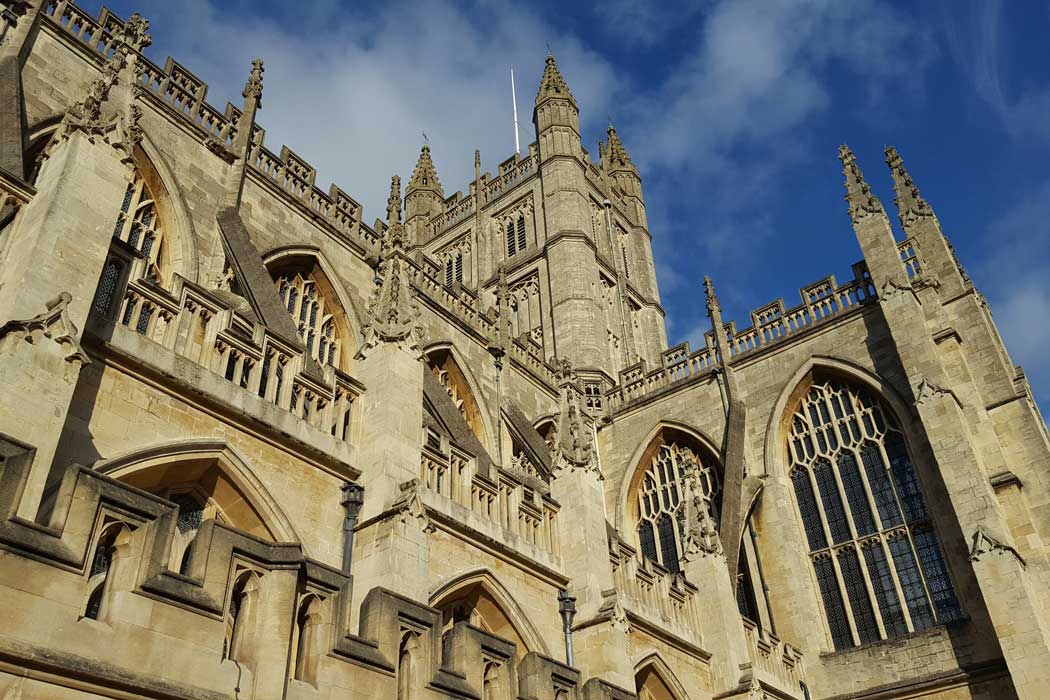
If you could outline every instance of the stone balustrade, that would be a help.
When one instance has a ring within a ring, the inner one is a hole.
[[[738,330],[734,321],[725,325],[731,358],[735,359],[748,352],[780,342],[804,329],[808,329],[875,300],[876,292],[862,261],[853,265],[854,279],[839,286],[833,274],[799,290],[802,303],[790,308],[786,307],[783,299],[778,299],[751,312],[751,326]],[[713,335],[710,331],[705,334],[706,348],[691,352],[688,342],[678,345],[662,353],[660,367],[649,371],[643,361],[620,372],[619,384],[606,393],[606,412],[610,413],[631,402],[690,378],[710,372],[721,362]],[[902,258],[907,266],[918,271],[918,259],[914,254],[914,244],[910,239],[901,244]]]
[[[511,536],[508,541],[518,538],[556,558],[559,554],[557,524],[558,504],[546,494],[528,486],[514,473],[493,465],[491,474],[486,476],[479,473],[476,460],[432,431],[428,430],[421,457],[420,482],[424,487],[469,510],[481,518],[497,525]]]
[[[742,618],[744,629],[753,670],[756,676],[765,683],[787,693],[792,697],[796,697],[804,680],[803,656],[802,652],[790,644],[781,640],[769,631],[763,629],[750,619]]]
[[[527,157],[516,162],[487,184],[484,188],[486,200],[490,201],[509,191],[535,173],[537,169],[537,156],[531,153]]]
[[[285,145],[278,156],[264,146],[265,131],[256,125],[253,130],[248,161],[251,168],[305,207],[320,221],[341,237],[353,240],[369,251],[378,246],[379,236],[362,222],[362,206],[333,183],[327,194],[315,185],[316,170]],[[143,56],[137,55],[140,83],[148,94],[198,128],[204,141],[217,150],[229,149],[233,144],[239,127],[240,109],[228,103],[222,112],[206,102],[208,85],[170,57],[162,68]],[[112,55],[114,48],[113,32],[123,26],[123,21],[104,8],[96,21],[69,0],[48,0],[44,9],[45,16],[92,50],[100,62]]]
[[[121,303],[115,306],[115,322],[196,363],[244,390],[291,413],[311,426],[343,441],[348,441],[353,402],[363,389],[352,377],[327,364],[320,373],[308,371],[306,356],[297,344],[279,336],[262,324],[247,318],[209,291],[177,276],[171,293],[145,278],[135,279],[126,286]]]
[[[613,566],[614,582],[618,597],[626,610],[654,625],[690,642],[699,647],[701,642],[697,631],[701,626],[697,589],[681,575],[668,572],[650,560],[643,557],[632,547],[618,538],[610,540],[610,558]]]

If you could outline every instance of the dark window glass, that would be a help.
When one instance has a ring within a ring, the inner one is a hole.
[[[815,570],[835,649],[841,650],[853,647],[853,640],[846,615],[843,600],[834,571],[832,561],[826,557],[814,561]]]
[[[913,534],[918,557],[932,597],[938,620],[942,622],[947,622],[959,619],[961,615],[960,607],[954,592],[944,559],[938,542],[932,529],[927,528]]]
[[[902,437],[898,433],[890,432],[885,439],[885,448],[897,486],[905,516],[909,523],[925,520],[927,516],[923,497],[915,473],[914,469],[905,447]]]
[[[93,309],[96,314],[103,317],[108,316],[112,307],[114,298],[119,280],[124,267],[122,262],[111,257],[105,264],[93,304]]]
[[[819,459],[814,464],[813,471],[833,541],[839,543],[847,541],[852,538],[841,497],[834,476],[831,463],[823,459]]]
[[[671,518],[665,514],[657,521],[657,528],[660,544],[661,562],[664,568],[672,572],[679,572],[679,557],[673,522]]]
[[[151,304],[143,304],[139,316],[136,326],[136,332],[142,335],[146,335],[153,312],[153,308]]]
[[[857,460],[852,452],[845,451],[838,457],[838,465],[840,476],[856,529],[859,537],[876,531],[870,507],[858,468]]]
[[[639,536],[641,551],[644,557],[656,562],[658,558],[652,522],[643,519],[639,527]]]
[[[890,549],[904,596],[912,621],[915,630],[924,630],[933,625],[933,616],[910,543],[906,537],[901,536],[890,540],[888,544]]]
[[[907,626],[885,554],[880,544],[877,543],[864,549],[864,556],[875,597],[881,613],[883,623],[887,636],[892,637],[907,634]]]
[[[827,546],[826,538],[819,515],[815,498],[807,472],[803,469],[795,469],[791,476],[803,521],[804,527],[811,551],[819,550]]]
[[[852,548],[848,548],[839,553],[838,558],[844,584],[846,589],[858,635],[862,644],[869,643],[879,640],[879,632],[861,570],[856,551]]]
[[[267,387],[271,368],[271,356],[267,355],[264,359],[261,371],[260,383],[258,393],[259,397],[265,397]]]
[[[893,488],[888,476],[879,447],[873,443],[866,443],[861,450],[861,457],[883,528],[889,528],[902,523],[900,511],[893,492]]]

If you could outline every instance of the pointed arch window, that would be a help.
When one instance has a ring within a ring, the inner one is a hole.
[[[323,365],[332,365],[338,367],[342,340],[337,331],[334,317],[324,296],[319,292],[317,282],[312,276],[299,272],[291,272],[281,275],[276,282],[278,292],[281,299],[296,325],[299,337],[307,347],[312,357]]]
[[[161,282],[160,258],[163,241],[163,230],[156,206],[156,198],[140,172],[136,170],[132,182],[128,185],[117,216],[112,237],[121,240],[140,253],[145,260],[144,276],[156,283]]]
[[[507,253],[507,257],[512,257],[526,249],[527,245],[526,222],[526,211],[519,210],[507,217],[504,221],[503,226],[506,244]]]
[[[897,636],[960,618],[961,612],[900,424],[885,404],[865,389],[835,379],[814,380],[792,417],[788,447],[792,465],[790,475],[834,647],[838,650]]]
[[[658,447],[647,470],[642,477],[637,493],[639,518],[637,529],[641,554],[671,572],[679,572],[685,521],[685,482],[689,470],[698,467],[700,488],[712,519],[717,523],[721,488],[718,471],[714,462],[703,459],[692,448],[672,441]]]

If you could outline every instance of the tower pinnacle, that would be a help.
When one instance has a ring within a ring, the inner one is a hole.
[[[401,222],[401,209],[400,178],[398,175],[393,175],[391,181],[391,188],[387,206],[387,223],[389,227]]]
[[[854,223],[870,214],[885,213],[878,199],[867,184],[852,152],[844,143],[839,149],[839,158],[843,165],[843,172],[845,176],[846,193],[845,198],[849,206],[849,215]]]
[[[421,190],[427,190],[437,193],[443,199],[443,192],[435,166],[430,155],[429,145],[423,144],[420,154],[406,191],[406,196]]]
[[[614,126],[610,124],[607,130],[608,144],[605,153],[608,160],[609,171],[613,172],[619,170],[635,170],[635,167]]]
[[[548,53],[544,70],[536,100],[537,105],[546,100],[552,98],[568,99],[575,107],[576,102],[558,68],[553,55]]]
[[[922,196],[904,165],[901,157],[895,147],[891,146],[885,149],[886,162],[890,169],[894,183],[895,197],[895,202],[898,208],[899,218],[903,227],[907,228],[919,217],[933,216],[933,210]]]
[[[263,81],[264,65],[261,59],[257,58],[252,61],[252,67],[249,78],[241,95],[246,99],[255,98],[257,105],[261,107],[261,100],[263,88]]]

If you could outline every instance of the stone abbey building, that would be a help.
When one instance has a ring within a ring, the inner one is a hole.
[[[668,347],[639,172],[612,127],[596,159],[581,146],[577,104],[553,57],[547,56],[534,106],[535,143],[486,172],[449,196],[426,146],[404,186],[395,176],[385,217],[368,224],[357,201],[338,187],[319,188],[314,168],[285,146],[274,152],[257,120],[263,93],[263,63],[247,66],[243,103],[214,107],[201,80],[173,58],[157,65],[142,53],[151,42],[144,18],[89,14],[69,0],[4,0],[0,21],[0,700],[628,700],[1050,699],[1050,440],[1022,371],[1011,363],[988,310],[895,149],[885,153],[896,192],[897,232],[848,149],[841,149],[848,214],[863,256],[847,281],[829,276],[754,311],[744,324],[723,319],[713,283],[703,281],[711,328],[703,348]]]

